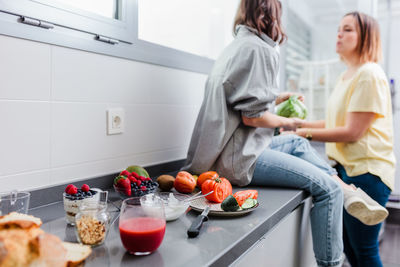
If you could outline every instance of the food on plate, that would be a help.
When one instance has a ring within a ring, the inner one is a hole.
[[[178,192],[183,193],[192,193],[194,190],[196,185],[196,181],[190,173],[185,171],[180,171],[176,176],[174,183],[174,187]]]
[[[200,189],[202,185],[206,180],[211,179],[218,178],[219,176],[217,172],[213,171],[208,171],[199,175],[198,179],[197,180],[197,185]]]
[[[138,196],[142,196],[149,193],[156,191],[159,185],[149,177],[147,171],[143,168],[139,166],[130,166],[125,170],[121,171],[119,175],[114,179],[114,189],[123,197]],[[128,171],[133,170],[135,171]]]
[[[221,204],[221,209],[228,212],[231,211],[235,211],[253,208],[257,205],[258,201],[257,202],[258,192],[257,190],[242,190],[244,191],[239,191],[234,194],[235,195],[230,195],[224,199],[224,200]]]
[[[132,165],[126,168],[126,170],[127,172],[132,173],[134,172],[135,173],[139,176],[144,176],[146,178],[150,177],[150,175],[148,173],[143,167],[135,165]]]
[[[247,198],[249,199],[246,199],[244,203],[241,205],[241,209],[248,209],[252,208],[256,206],[258,202],[257,200],[252,198]]]
[[[205,181],[202,185],[201,190],[203,195],[204,195],[212,191],[214,192],[204,197],[208,200],[213,202],[220,203],[227,197],[232,194],[232,185],[226,178],[220,177],[217,178],[209,179]]]
[[[239,191],[234,194],[233,197],[236,199],[240,206],[242,206],[246,199],[250,198],[255,199],[259,198],[258,197],[258,191],[256,190],[241,190],[243,191]]]
[[[276,114],[280,116],[287,117],[296,117],[301,119],[305,119],[307,116],[307,109],[303,102],[298,99],[298,96],[293,95],[289,97],[289,99],[279,104],[276,108]]]
[[[64,209],[66,213],[66,218],[68,223],[73,224],[75,223],[75,216],[79,210],[79,206],[83,203],[95,203],[99,201],[99,197],[98,190],[91,189],[87,184],[84,184],[79,190],[74,184],[70,184],[65,188],[65,192],[63,194],[63,199]]]
[[[51,267],[71,267],[78,266],[88,257],[91,252],[91,248],[89,247],[67,242],[62,242],[57,236],[44,232],[40,227],[42,223],[40,219],[29,215],[13,212],[0,217],[0,266],[5,267],[27,266],[32,267],[36,266]]]
[[[226,199],[221,203],[221,209],[228,212],[231,211],[235,211],[239,210],[240,207],[236,199],[231,195],[227,196],[229,197],[224,198]]]
[[[159,188],[163,191],[169,191],[173,188],[175,179],[176,178],[170,175],[162,175],[158,177],[157,180],[156,180],[159,185]]]

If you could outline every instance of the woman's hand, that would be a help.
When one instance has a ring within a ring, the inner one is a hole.
[[[297,96],[300,101],[304,102],[304,96],[298,93],[290,92],[283,92],[276,98],[275,103],[277,105],[285,101],[291,97],[293,95]]]
[[[281,127],[285,130],[283,131],[296,131],[297,128],[302,127],[305,121],[301,119],[297,118],[287,118],[287,120],[283,126]]]

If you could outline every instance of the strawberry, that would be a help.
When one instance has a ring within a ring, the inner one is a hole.
[[[73,195],[77,194],[78,190],[76,186],[72,185],[73,186],[67,187],[68,189],[69,190],[65,193],[72,195]]]
[[[74,186],[73,184],[69,184],[65,189],[65,192],[68,193],[69,189]]]
[[[120,174],[122,176],[129,176],[130,174],[127,170],[123,170]]]
[[[119,175],[114,181],[115,184],[116,182],[116,186],[118,190],[118,191],[128,196],[131,196],[131,189],[130,180],[124,176]]]
[[[81,189],[83,192],[87,192],[91,189],[90,188],[87,184],[83,184],[81,188]]]
[[[137,179],[139,178],[139,175],[135,172],[131,172],[131,175]]]

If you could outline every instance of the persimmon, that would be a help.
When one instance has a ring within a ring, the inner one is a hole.
[[[190,173],[185,171],[180,171],[176,176],[174,183],[174,186],[177,191],[181,193],[192,193],[196,186],[196,181]]]

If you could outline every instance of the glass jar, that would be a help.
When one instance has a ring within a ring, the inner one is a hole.
[[[78,241],[82,244],[93,246],[98,246],[104,242],[108,233],[110,221],[110,217],[107,211],[107,205],[103,202],[98,203],[89,203],[80,205],[79,210],[75,217],[75,226],[76,234]]]

